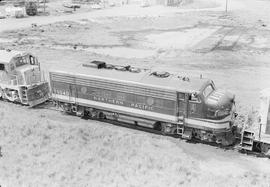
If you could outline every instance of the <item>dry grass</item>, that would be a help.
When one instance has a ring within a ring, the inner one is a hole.
[[[73,116],[62,115],[57,112],[36,109],[30,111],[22,107],[4,103],[0,108],[2,114],[0,132],[1,138],[0,142],[3,156],[0,160],[0,178],[2,186],[181,186],[195,186],[203,184],[207,186],[230,186],[234,185],[243,186],[251,186],[256,185],[267,186],[270,181],[268,174],[270,164],[267,160],[245,156],[235,152],[225,152],[210,146],[186,143],[175,139],[132,130],[90,120],[86,121]],[[20,120],[15,119],[11,114],[15,112]]]

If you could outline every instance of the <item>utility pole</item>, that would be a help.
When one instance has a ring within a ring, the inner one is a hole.
[[[226,0],[226,12],[227,14],[228,6],[228,0]]]
[[[259,140],[261,140],[261,129],[262,125],[261,121],[261,117],[259,117]]]

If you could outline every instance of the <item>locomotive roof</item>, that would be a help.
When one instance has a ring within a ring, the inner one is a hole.
[[[81,65],[73,69],[67,68],[60,68],[49,72],[57,72],[75,76],[86,77],[94,77],[99,79],[103,79],[121,82],[132,83],[143,85],[146,85],[152,87],[157,87],[162,89],[179,91],[180,92],[190,92],[188,93],[198,92],[212,81],[204,78],[190,77],[184,77],[179,74],[170,74],[170,76],[163,78],[153,75],[154,70],[145,70],[141,69],[141,71],[137,73],[137,72],[124,71],[113,69],[107,69],[103,68],[99,69],[91,67],[85,67]]]
[[[17,51],[13,50],[9,51],[5,50],[0,50],[0,63],[5,64],[11,63],[10,62],[12,59],[13,58],[17,56],[22,56],[27,53],[23,51]]]

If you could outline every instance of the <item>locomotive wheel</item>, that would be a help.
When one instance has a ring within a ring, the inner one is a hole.
[[[235,142],[235,136],[233,136],[232,132],[228,132],[221,135],[222,136],[217,136],[217,142],[218,140],[221,145],[226,147],[227,146],[233,145]]]
[[[89,111],[85,110],[83,114],[82,119],[89,119]]]
[[[261,148],[261,152],[267,155],[270,155],[270,145],[268,144],[263,144],[262,142]]]
[[[2,97],[11,102],[18,102],[19,100],[19,96],[17,91],[15,90],[10,90],[6,88],[6,89],[2,91],[3,95],[2,93]],[[16,95],[14,95],[16,96],[12,95],[12,91],[15,91],[16,93]]]
[[[160,131],[162,131],[162,126],[161,122],[156,122],[154,125],[154,129]]]
[[[102,112],[100,112],[98,116],[99,119],[106,119],[106,115]]]

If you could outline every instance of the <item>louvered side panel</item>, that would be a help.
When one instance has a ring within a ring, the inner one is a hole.
[[[142,95],[146,96],[159,98],[171,100],[175,101],[176,99],[176,91],[166,90],[161,90],[161,88],[155,88],[147,87],[147,85],[140,85],[135,83],[133,84],[123,82],[112,80],[100,79],[92,77],[86,78],[79,77],[75,77],[71,75],[56,73],[51,73],[51,80],[54,81],[66,83],[79,85],[84,86],[95,87],[100,89],[104,89],[117,91],[127,93],[133,93],[138,95]]]

